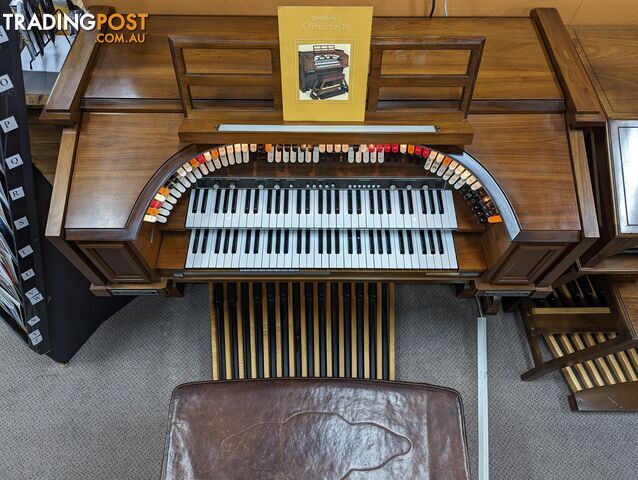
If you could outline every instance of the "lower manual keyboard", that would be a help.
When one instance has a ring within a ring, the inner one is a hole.
[[[365,229],[361,230],[347,229],[301,229],[297,230],[283,229],[193,229],[191,233],[185,268],[195,269],[254,270],[339,270],[343,269],[362,270],[412,270],[457,269],[457,263],[452,232],[448,230],[430,229]]]

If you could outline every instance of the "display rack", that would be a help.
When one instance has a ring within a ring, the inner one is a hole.
[[[27,113],[20,55],[20,33],[13,30],[6,30],[0,25],[0,130],[1,145],[0,186],[7,201],[0,199],[6,217],[8,229],[4,234],[16,274],[15,285],[20,304],[18,308],[21,318],[15,318],[4,309],[0,309],[2,316],[12,329],[22,337],[35,352],[47,353],[50,348],[47,307],[35,191],[27,119]],[[0,13],[12,13],[7,2],[1,2]]]

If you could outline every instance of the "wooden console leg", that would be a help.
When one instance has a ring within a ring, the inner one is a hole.
[[[502,297],[485,296],[487,297],[480,297],[480,300],[483,312],[486,315],[494,315],[498,314],[501,308],[502,302]]]

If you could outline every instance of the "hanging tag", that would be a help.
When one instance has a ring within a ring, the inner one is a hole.
[[[37,316],[32,317],[27,323],[28,325],[32,327],[36,325],[40,320],[40,317],[36,315]]]
[[[24,189],[21,187],[16,187],[18,188],[9,191],[9,194],[12,200],[17,200],[24,197],[25,196]]]
[[[24,281],[25,281],[35,276],[34,270],[32,269],[28,269],[28,270],[22,273],[21,275]]]
[[[19,153],[5,159],[5,161],[7,165],[10,170],[22,165],[23,165],[23,161]]]
[[[21,229],[26,227],[29,226],[29,222],[26,216],[24,216],[14,221],[14,224],[17,230],[21,230]]]
[[[0,27],[0,44],[4,43],[10,40],[5,30],[1,25]]]
[[[10,116],[0,121],[0,127],[4,133],[9,133],[9,132],[18,128],[18,125],[16,120],[14,116]]]
[[[43,341],[43,338],[39,330],[34,330],[33,332],[29,333],[29,339],[32,345],[36,345]]]
[[[18,250],[18,252],[22,259],[28,256],[33,253],[33,249],[32,249],[31,245],[26,245],[28,246],[21,248],[23,249]]]
[[[13,85],[10,78],[8,74],[4,74],[6,75],[0,76],[0,93],[1,93],[10,89],[13,88]]]

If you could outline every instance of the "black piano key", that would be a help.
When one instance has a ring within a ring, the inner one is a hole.
[[[445,213],[444,208],[444,204],[442,196],[442,192],[441,190],[437,190],[436,192],[438,203],[439,208],[439,212],[440,214],[444,214]]]
[[[223,197],[222,206],[222,213],[227,213],[229,204],[230,197],[232,190],[227,190],[223,189],[221,193]]]
[[[218,359],[220,370],[220,380],[227,380],[226,371],[225,339],[224,320],[224,285],[221,283],[215,283],[213,286],[215,309],[216,312],[218,339],[217,337],[218,353]]]
[[[237,249],[239,238],[239,230],[235,229],[233,232],[232,245],[231,253],[235,254],[237,253]]]
[[[318,193],[318,200],[317,213],[319,214],[323,214],[323,190],[319,190]]]
[[[379,254],[385,254],[384,249],[382,236],[382,232],[381,230],[377,230],[377,246],[378,246],[377,250]]]
[[[426,235],[424,230],[419,230],[419,235],[421,243],[421,251],[426,254],[427,254],[428,248],[427,249]]]
[[[276,322],[280,320],[276,318],[276,312],[275,283],[266,283],[267,307],[267,323],[269,332],[276,332],[275,326]],[[276,336],[270,333],[268,336],[269,349],[270,377],[276,377],[276,358],[277,354],[276,347]]]
[[[406,214],[405,213],[405,203],[404,198],[405,192],[404,190],[400,190],[398,191],[399,201],[399,213],[402,215]]]
[[[339,344],[339,305],[340,299],[339,284],[333,282],[329,284],[331,299],[331,308],[330,312],[331,330],[332,356],[333,376],[335,377],[339,376],[340,353]]]
[[[250,206],[251,194],[252,190],[248,189],[246,189],[244,212],[245,214],[249,214],[250,212]]]
[[[390,380],[390,374],[389,369],[390,365],[389,358],[389,308],[389,286],[386,282],[381,284],[382,294],[382,366],[383,370],[382,375],[382,380]]]
[[[368,319],[365,320],[369,322],[368,328],[369,334],[369,358],[370,378],[374,379],[377,375],[376,368],[376,356],[377,352],[376,345],[378,332],[377,331],[377,283],[369,283],[368,286]]]
[[[301,208],[302,194],[302,190],[297,190],[296,193],[296,212],[299,216],[301,213]]]
[[[352,302],[351,282],[343,283],[343,307],[344,339],[344,377],[351,377],[352,373],[352,365],[351,361],[352,351],[351,346],[352,339],[351,332],[352,334],[351,314],[351,300]]]
[[[371,230],[368,231],[369,239],[369,253],[371,254],[375,254],[375,245],[373,231]]]
[[[335,252],[336,254],[340,254],[340,234],[339,236],[340,231],[338,230],[334,230],[334,238]]]
[[[290,230],[285,230],[284,233],[284,254],[288,254],[289,250],[289,246]]]
[[[332,232],[330,229],[326,231],[326,252],[327,254],[331,254],[332,252]]]
[[[310,254],[310,238],[311,234],[310,230],[306,230],[305,248],[305,252],[306,254]]]
[[[310,190],[305,190],[305,214],[310,214]]]
[[[348,254],[353,254],[353,232],[352,230],[348,230],[347,232],[348,244]]]
[[[352,215],[353,211],[353,192],[350,190],[348,190],[347,193],[347,211],[349,215]]]
[[[440,254],[445,254],[444,247],[441,231],[437,230],[436,231],[436,237]]]
[[[428,230],[428,237],[430,249],[430,253],[433,254],[437,253],[436,252],[435,249],[433,232],[430,230]]]
[[[293,312],[288,312],[288,295],[293,293],[288,291],[288,283],[280,283],[279,287],[280,295],[280,313],[282,360],[282,376],[287,377],[292,375],[289,369],[289,356],[292,352],[289,352],[289,343],[288,339],[291,332],[288,331],[288,321],[289,315]]]
[[[288,214],[289,212],[289,207],[290,193],[289,189],[286,189],[284,192],[284,196],[283,203],[284,201],[283,208],[283,212],[284,214]]]
[[[191,251],[192,254],[196,254],[197,252],[197,248],[199,244],[200,231],[201,230],[197,229],[194,234],[194,239]]]
[[[282,231],[280,230],[276,230],[276,236],[275,249],[275,253],[277,254],[281,253],[282,241],[281,240],[282,235]]]
[[[322,254],[323,252],[323,230],[319,230],[317,233],[318,239],[318,254]]]
[[[232,198],[231,213],[237,213],[238,189],[232,189]]]
[[[267,214],[271,214],[272,210],[272,200],[273,194],[272,196],[273,190],[269,189],[267,191],[267,199],[266,212]]]
[[[243,341],[244,378],[252,378],[251,355],[251,349],[250,336],[249,332],[251,331],[250,318],[250,303],[252,300],[249,296],[249,284],[245,282],[240,284],[241,294],[241,302]]]
[[[217,214],[219,213],[223,202],[224,193],[224,189],[215,189],[214,195],[214,213]]]
[[[414,254],[414,247],[412,239],[411,231],[408,230],[404,233],[406,234],[407,244],[408,249],[407,247],[408,252],[410,255]]]
[[[302,250],[302,246],[304,235],[303,236],[303,232],[304,231],[298,230],[293,233],[296,235],[297,242],[296,245],[296,252],[297,254],[301,254]]]
[[[359,230],[357,230],[355,234],[356,242],[357,254],[361,254],[362,252],[362,244],[361,235]]]
[[[392,249],[391,234],[389,230],[385,230],[386,249],[386,253],[390,255],[392,255]]]
[[[333,191],[328,189],[325,193],[326,199],[326,213],[330,215],[331,213],[332,215],[332,197]]]
[[[326,283],[321,282],[318,285],[319,329],[319,345],[320,353],[319,357],[320,363],[319,365],[320,377],[327,377],[327,359],[326,355],[327,351],[326,326]]]
[[[298,377],[302,376],[301,327],[301,284],[296,282],[293,285],[293,317],[294,339],[294,362],[295,368],[294,375]]]
[[[364,294],[363,296],[364,285],[361,283],[356,283],[356,328],[357,336],[356,340],[357,344],[357,352],[364,352],[364,342],[365,344],[363,323],[364,321],[363,310]],[[364,378],[364,355],[358,354],[357,357],[357,378]]]
[[[414,209],[413,198],[411,194],[411,191],[406,191],[407,200],[408,208],[408,213],[411,215],[415,214],[414,213]]]
[[[392,214],[391,199],[391,194],[390,190],[385,190],[386,211],[387,214]]]
[[[362,211],[361,191],[356,189],[355,193],[356,206],[357,214],[361,215]]]
[[[427,214],[427,208],[425,195],[426,195],[424,190],[422,188],[420,191],[421,209],[421,213],[423,214]]]
[[[218,229],[215,233],[216,236],[215,241],[214,252],[215,254],[219,254],[221,246],[222,235],[223,231]]]
[[[432,190],[428,190],[428,195],[430,210],[430,214],[435,214],[435,204],[434,200],[433,191]]]
[[[209,237],[210,232],[209,230],[205,230],[204,233],[201,252],[203,254],[205,254],[207,250],[208,237]]]
[[[370,214],[374,214],[375,213],[374,204],[374,195],[373,190],[369,190],[369,212]]]
[[[237,338],[238,333],[237,316],[237,292],[235,283],[227,283],[227,290],[229,309],[229,318],[231,342],[232,375],[232,379],[239,379],[239,356]]]
[[[229,250],[230,242],[231,232],[229,229],[225,229],[227,230],[224,230],[223,249],[222,253],[227,254]]]
[[[191,209],[191,213],[195,214],[196,212],[197,214],[197,208],[199,196],[200,189],[194,189],[193,192],[193,203]]]
[[[272,250],[272,234],[273,234],[272,230],[268,230],[267,235],[267,242],[266,253],[270,254]]]
[[[398,230],[397,233],[398,234],[399,248],[400,254],[403,255],[405,254],[405,248],[404,243],[403,232],[400,230]]]
[[[204,189],[203,194],[202,202],[201,211],[202,214],[206,213],[207,202],[209,194],[209,189]]]
[[[260,235],[260,230],[256,230],[255,229],[253,254],[255,254],[259,253]]]
[[[259,201],[261,197],[262,193],[262,190],[257,189],[254,193],[253,212],[253,214],[258,214],[259,212]]]
[[[333,193],[335,200],[335,212],[338,216],[341,212],[340,211],[340,191],[338,190],[334,190]]]
[[[251,231],[250,229],[246,231],[246,241],[245,243],[244,254],[249,254],[250,252],[250,248],[252,233],[252,229]]]
[[[275,206],[275,214],[280,214],[281,212],[281,189],[277,189],[275,192],[275,200],[274,198]]]
[[[377,190],[377,210],[379,214],[383,214],[384,213],[383,208],[383,193],[381,189]]]
[[[264,378],[264,352],[263,337],[262,298],[262,283],[256,281],[253,285],[254,311],[255,343],[256,347],[257,367],[257,372],[258,378]]]
[[[310,283],[304,283],[305,304],[306,310],[305,314],[306,320],[306,327],[307,365],[308,377],[314,377],[314,330],[313,325],[314,319],[313,296],[313,285]]]

